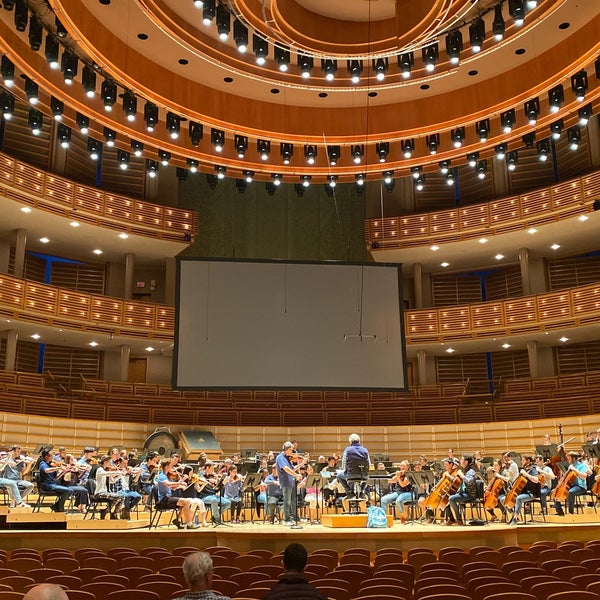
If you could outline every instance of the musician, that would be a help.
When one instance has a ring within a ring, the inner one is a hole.
[[[21,456],[21,448],[18,444],[10,447],[2,469],[0,472],[0,485],[4,485],[1,481],[6,480],[12,483],[5,487],[9,493],[11,501],[11,505],[21,508],[31,508],[24,500],[34,488],[34,484],[23,479],[31,470],[36,461],[31,457]],[[16,491],[14,485],[16,486]]]
[[[96,487],[95,490],[95,499],[107,502],[107,508],[100,511],[100,516],[103,520],[108,513],[112,521],[118,519],[124,503],[124,497],[116,492],[111,490],[111,484],[122,476],[120,471],[111,465],[112,459],[110,455],[103,455],[99,460],[99,464],[95,474]]]
[[[192,498],[176,497],[173,494],[173,490],[187,488],[187,483],[180,481],[170,481],[167,473],[172,463],[170,459],[163,459],[160,464],[160,471],[156,479],[157,484],[158,498],[157,508],[162,509],[166,509],[175,508],[179,509],[178,516],[173,523],[180,529],[196,529],[200,526],[193,521],[195,506]]]
[[[453,480],[459,469],[459,465],[455,461],[455,459],[447,457],[442,461],[444,470],[434,489],[438,486],[443,479]],[[437,510],[437,504],[435,508],[427,508],[425,514],[428,523],[435,523],[435,510]],[[419,503],[420,506],[426,506],[426,503],[429,496],[420,498]]]
[[[212,519],[215,524],[221,524],[222,520],[222,515],[230,508],[231,502],[228,498],[224,497],[220,490],[223,479],[215,473],[215,463],[211,460],[206,460],[204,472],[200,477],[206,483],[198,494],[199,498],[206,504],[210,504],[212,513]]]
[[[475,451],[473,454],[473,458],[474,468],[482,477],[486,475],[486,466],[483,460],[482,451]]]
[[[534,462],[534,457],[531,455],[522,455],[521,459],[522,467],[517,475],[526,479],[525,485],[520,493],[516,497],[512,518],[508,522],[509,525],[516,525],[518,522],[518,517],[524,503],[529,502],[539,493],[539,481],[538,472]],[[505,505],[506,498],[508,494],[500,496],[499,500],[500,504]],[[513,485],[517,482],[515,481]]]
[[[488,467],[486,473],[488,485],[488,491],[492,486],[495,480],[499,480],[503,482],[502,486],[502,491],[508,482],[510,484],[510,478],[508,469],[503,468],[505,464],[503,460],[494,460],[492,466]],[[494,508],[487,508],[488,512],[490,515],[490,521],[494,522],[498,520]],[[497,505],[505,516],[506,512],[503,505],[499,503],[499,497],[503,494],[499,494]]]
[[[233,462],[231,458],[225,458],[223,463],[218,466],[218,469],[216,469],[217,474],[223,476],[227,476],[229,472],[229,469]]]
[[[89,496],[85,487],[77,485],[73,486],[69,486],[61,485],[58,481],[59,476],[63,467],[54,463],[52,459],[52,450],[46,449],[42,451],[41,458],[39,465],[41,492],[49,494],[56,494],[58,497],[56,501],[50,508],[55,512],[64,512],[65,502],[71,495],[75,495],[76,502],[79,507],[89,505]]]
[[[271,474],[266,476],[264,481],[266,486],[266,491],[267,507],[270,523],[274,525],[275,514],[278,503],[283,501],[283,493],[280,485],[277,466],[273,464]]]
[[[58,450],[53,456],[52,460],[58,463],[64,463],[67,454],[66,449],[64,446],[60,446]]]
[[[311,476],[315,474],[313,466],[311,464],[307,464],[304,478],[300,482],[298,487],[305,490],[304,502],[309,504],[309,510],[310,524],[319,524],[317,517],[317,507],[321,498],[321,493],[319,487],[316,486],[306,487],[307,479]]]
[[[543,455],[536,455],[535,460],[536,466],[538,471],[538,475],[540,483],[540,502],[542,510],[547,513],[547,497],[550,493],[552,487],[552,483],[557,478],[552,469],[545,461]]]
[[[198,459],[198,466],[199,470],[203,470],[205,467],[206,463],[208,459],[206,454],[205,452],[201,452]]]
[[[567,471],[574,471],[576,475],[575,483],[568,489],[567,505],[568,513],[573,515],[576,496],[586,494],[587,492],[587,478],[591,471],[589,467],[583,463],[580,456],[577,452],[571,451],[566,454],[567,462],[569,463]],[[557,500],[554,504],[554,508],[559,516],[563,516],[564,512],[563,507],[561,502]]]
[[[460,506],[476,498],[476,486],[475,481],[477,476],[474,467],[473,457],[470,455],[463,455],[460,460],[460,467],[459,474],[462,475],[462,482],[459,491],[455,494],[450,495],[448,499],[448,506],[446,510],[446,525],[465,525],[461,518]]]
[[[154,451],[150,451],[146,456],[146,458],[140,466],[139,491],[145,496],[150,496],[154,478],[159,468],[160,462],[160,457],[158,453]]]
[[[513,483],[517,477],[519,473],[519,468],[516,462],[512,458],[512,452],[508,451],[502,454],[503,469],[501,470],[506,471],[506,479],[508,483]]]
[[[242,494],[242,489],[244,478],[238,474],[237,466],[234,464],[230,464],[228,474],[224,480],[224,497],[230,501],[231,513],[231,523],[240,523],[241,512],[243,507]]]
[[[114,490],[124,498],[124,502],[121,517],[123,519],[129,520],[131,511],[141,500],[141,494],[131,488],[132,481],[141,476],[141,469],[138,467],[128,467],[128,459],[122,456],[117,463],[117,467],[120,477],[114,483],[115,485]]]
[[[407,516],[405,513],[405,503],[410,502],[413,498],[413,486],[406,474],[410,467],[409,462],[405,460],[400,463],[399,469],[389,481],[390,487],[390,492],[381,498],[381,508],[387,513],[388,505],[395,502],[398,510],[400,520],[404,525],[407,521]]]
[[[89,446],[84,448],[82,456],[77,460],[77,464],[80,468],[79,473],[79,479],[81,484],[84,486],[90,476],[90,473],[93,466],[97,465],[98,462],[97,457],[97,451],[95,447]]]
[[[276,463],[279,483],[283,497],[284,525],[294,525],[297,521],[297,502],[296,485],[303,477],[295,471],[292,461],[292,457],[294,452],[294,442],[286,441],[276,459]]]
[[[355,499],[355,494],[347,480],[349,475],[356,472],[355,465],[359,462],[367,462],[368,466],[367,470],[371,468],[370,458],[368,449],[361,445],[359,434],[352,433],[349,437],[349,441],[350,445],[345,448],[342,457],[342,469],[337,474],[338,481],[342,484],[346,492],[346,499],[349,500]],[[368,498],[365,492],[366,484],[366,480],[362,482],[362,488],[359,497],[360,500],[367,500]]]
[[[260,479],[258,483],[254,488],[256,507],[257,516],[260,517],[261,512],[261,508],[265,510],[265,515],[266,513],[267,498],[266,491],[267,487],[265,481],[270,471],[266,468],[260,468],[258,472],[260,475]]]

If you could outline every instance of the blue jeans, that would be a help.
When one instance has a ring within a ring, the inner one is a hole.
[[[449,520],[459,520],[461,517],[459,505],[463,505],[467,503],[472,498],[464,492],[459,492],[459,493],[452,495],[448,498],[448,503],[447,512]]]
[[[66,500],[72,495],[74,495],[76,499],[76,504],[89,504],[89,496],[86,488],[79,486],[65,486],[57,484],[49,484],[41,492],[46,493],[55,494],[59,497],[54,505],[56,512],[63,512]]]
[[[210,505],[212,513],[214,519],[220,519],[222,513],[226,512],[230,507],[231,502],[225,497],[220,498],[220,496],[216,494],[213,494],[200,498],[204,501],[205,505]],[[219,513],[219,503],[221,506],[221,510]]]
[[[282,487],[283,499],[283,503],[284,521],[297,521],[297,501],[296,486],[290,487]]]
[[[399,495],[397,492],[391,492],[381,497],[381,507],[387,515],[388,510],[388,506],[396,501]]]
[[[128,511],[135,507],[141,500],[141,496],[138,492],[130,490],[120,490],[118,493],[119,495],[124,496],[124,508]]]
[[[588,489],[582,487],[578,485],[573,485],[568,492],[568,496],[566,502],[569,514],[573,514],[575,501],[576,496],[586,494]],[[560,514],[562,511],[562,505],[560,501],[555,501],[554,507]]]
[[[11,500],[16,504],[21,504],[22,500],[23,502],[17,482],[17,481],[5,478],[0,478],[0,486],[4,487],[7,491]]]

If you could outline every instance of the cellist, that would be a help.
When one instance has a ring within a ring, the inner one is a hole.
[[[552,482],[557,478],[551,467],[545,462],[543,455],[536,455],[535,460],[539,478],[540,486],[540,502],[542,510],[547,513],[547,497],[550,493],[552,486]]]
[[[475,481],[477,476],[474,467],[473,455],[463,455],[460,460],[460,470],[459,472],[462,476],[462,482],[457,493],[450,495],[448,501],[448,506],[446,510],[446,525],[465,525],[461,517],[460,506],[476,498],[476,486]]]
[[[534,459],[532,455],[522,455],[521,459],[522,467],[515,482],[514,480],[513,487],[519,485],[520,491],[516,497],[512,519],[508,521],[508,525],[516,525],[518,521],[518,515],[520,514],[523,503],[531,501],[539,492],[539,481],[537,468],[534,463]],[[500,497],[499,502],[503,505],[506,510],[511,510],[505,504],[507,498],[510,493]]]
[[[587,478],[592,472],[590,468],[582,461],[580,456],[577,452],[571,451],[566,454],[567,461],[569,465],[567,470],[563,475],[557,485],[557,490],[570,471],[574,471],[576,477],[574,483],[569,487],[566,502],[569,515],[574,513],[574,505],[576,496],[586,494],[587,492]],[[554,507],[558,516],[563,516],[564,512],[561,500],[555,500]]]

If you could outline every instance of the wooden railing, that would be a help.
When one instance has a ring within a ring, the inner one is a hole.
[[[194,211],[159,205],[110,193],[57,176],[16,160],[8,155],[0,153],[0,195],[38,209],[82,222],[136,235],[189,244],[198,232],[198,213]]]
[[[521,231],[591,212],[593,201],[600,196],[600,170],[588,175],[520,195],[449,210],[380,219],[370,219],[365,222],[365,239],[371,251],[418,247],[459,241],[517,231]]]

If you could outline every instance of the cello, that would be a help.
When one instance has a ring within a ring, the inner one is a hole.
[[[577,478],[577,472],[570,468],[564,472],[555,488],[552,491],[550,497],[553,500],[563,502],[568,498],[569,490],[576,482]]]
[[[520,473],[513,483],[510,489],[506,495],[504,502],[504,507],[510,510],[514,509],[517,497],[523,490],[526,486],[528,481],[527,477]]]
[[[441,498],[438,507],[441,511],[445,510],[448,505],[449,499],[450,496],[458,492],[462,484],[464,478],[464,474],[459,470],[455,475],[453,480],[451,480],[451,483],[445,494]]]
[[[488,510],[493,510],[497,506],[499,501],[499,497],[504,489],[505,482],[501,479],[495,475],[492,481],[488,486],[484,494],[484,507]]]
[[[448,492],[453,482],[452,478],[458,469],[456,467],[452,472],[446,471],[424,501],[423,506],[428,510],[435,511],[439,506],[442,499]]]

